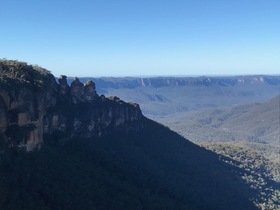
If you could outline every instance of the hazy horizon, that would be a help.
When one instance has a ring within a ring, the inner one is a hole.
[[[213,78],[218,77],[238,77],[257,76],[271,76],[275,77],[280,76],[280,74],[242,74],[244,75],[238,74],[221,74],[213,75],[215,74],[211,74],[207,75],[146,75],[124,76],[81,76],[64,75],[68,78],[76,78],[74,77],[83,78],[170,78],[168,77],[175,78],[192,78],[205,77],[209,77]],[[60,77],[62,75],[55,75],[56,77]]]

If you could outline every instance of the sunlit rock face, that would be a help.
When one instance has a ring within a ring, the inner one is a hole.
[[[61,76],[57,83],[53,75],[48,71],[42,68],[29,65],[23,62],[4,60],[0,60],[0,150],[7,147],[16,146],[22,147],[29,151],[41,147],[44,141],[44,135],[51,135],[59,132],[69,137],[89,137],[105,135],[116,130],[130,131],[131,129],[136,130],[142,128],[141,120],[143,116],[138,105],[125,103],[119,99],[109,99],[103,96],[97,95],[95,85],[92,81],[88,81],[84,84],[80,82],[78,78],[73,81],[70,86],[67,83],[67,76]]]
[[[92,81],[91,80],[87,81],[84,85],[84,98],[86,101],[90,101],[95,99],[95,98],[99,96],[97,94],[96,91],[95,83]]]

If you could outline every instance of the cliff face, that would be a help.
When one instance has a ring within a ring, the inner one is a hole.
[[[103,95],[99,96],[96,92],[94,83],[90,80],[84,84],[80,82],[78,78],[73,81],[70,86],[67,83],[66,76],[62,76],[56,83],[54,76],[46,70],[39,67],[32,66],[22,62],[4,60],[0,60],[0,150],[6,147],[15,146],[25,147],[29,151],[40,147],[43,143],[44,135],[55,135],[63,134],[64,136],[71,137],[77,136],[82,137],[91,137],[105,135],[118,130],[127,131],[132,129],[137,130],[141,128],[141,119],[143,116],[138,105],[125,103],[116,97],[112,98],[107,98]]]
[[[138,130],[143,126],[140,121],[143,116],[139,107],[137,104],[130,103],[126,103],[116,97],[107,98],[103,95],[100,96],[96,94],[95,85],[92,81],[88,81],[84,84],[80,82],[78,78],[73,81],[69,87],[66,81],[66,76],[62,76],[59,80],[57,100],[57,103],[49,109],[44,117],[44,133],[49,134],[59,134],[62,132],[67,136],[72,137],[76,136],[88,138],[89,137],[105,135],[115,131],[121,130],[126,132],[130,130]]]

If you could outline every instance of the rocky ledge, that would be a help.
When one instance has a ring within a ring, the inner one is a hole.
[[[61,76],[57,82],[52,74],[45,69],[22,62],[7,60],[0,60],[0,150],[13,146],[22,147],[29,151],[42,146],[45,136],[52,136],[52,140],[63,136],[64,139],[75,137],[87,138],[105,135],[118,131],[127,132],[131,130],[139,130],[144,126],[142,122],[143,116],[138,104],[125,102],[116,97],[107,98],[103,95],[97,95],[94,82],[88,81],[84,84],[80,82],[78,78],[75,78],[72,83],[68,85],[66,76]]]

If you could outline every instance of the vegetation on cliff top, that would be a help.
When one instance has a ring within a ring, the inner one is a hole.
[[[6,87],[10,88],[15,86],[16,85],[20,85],[38,87],[47,87],[48,85],[53,83],[54,79],[53,75],[47,70],[43,68],[36,65],[29,65],[28,63],[15,60],[12,60],[0,59],[0,85],[2,88]]]

